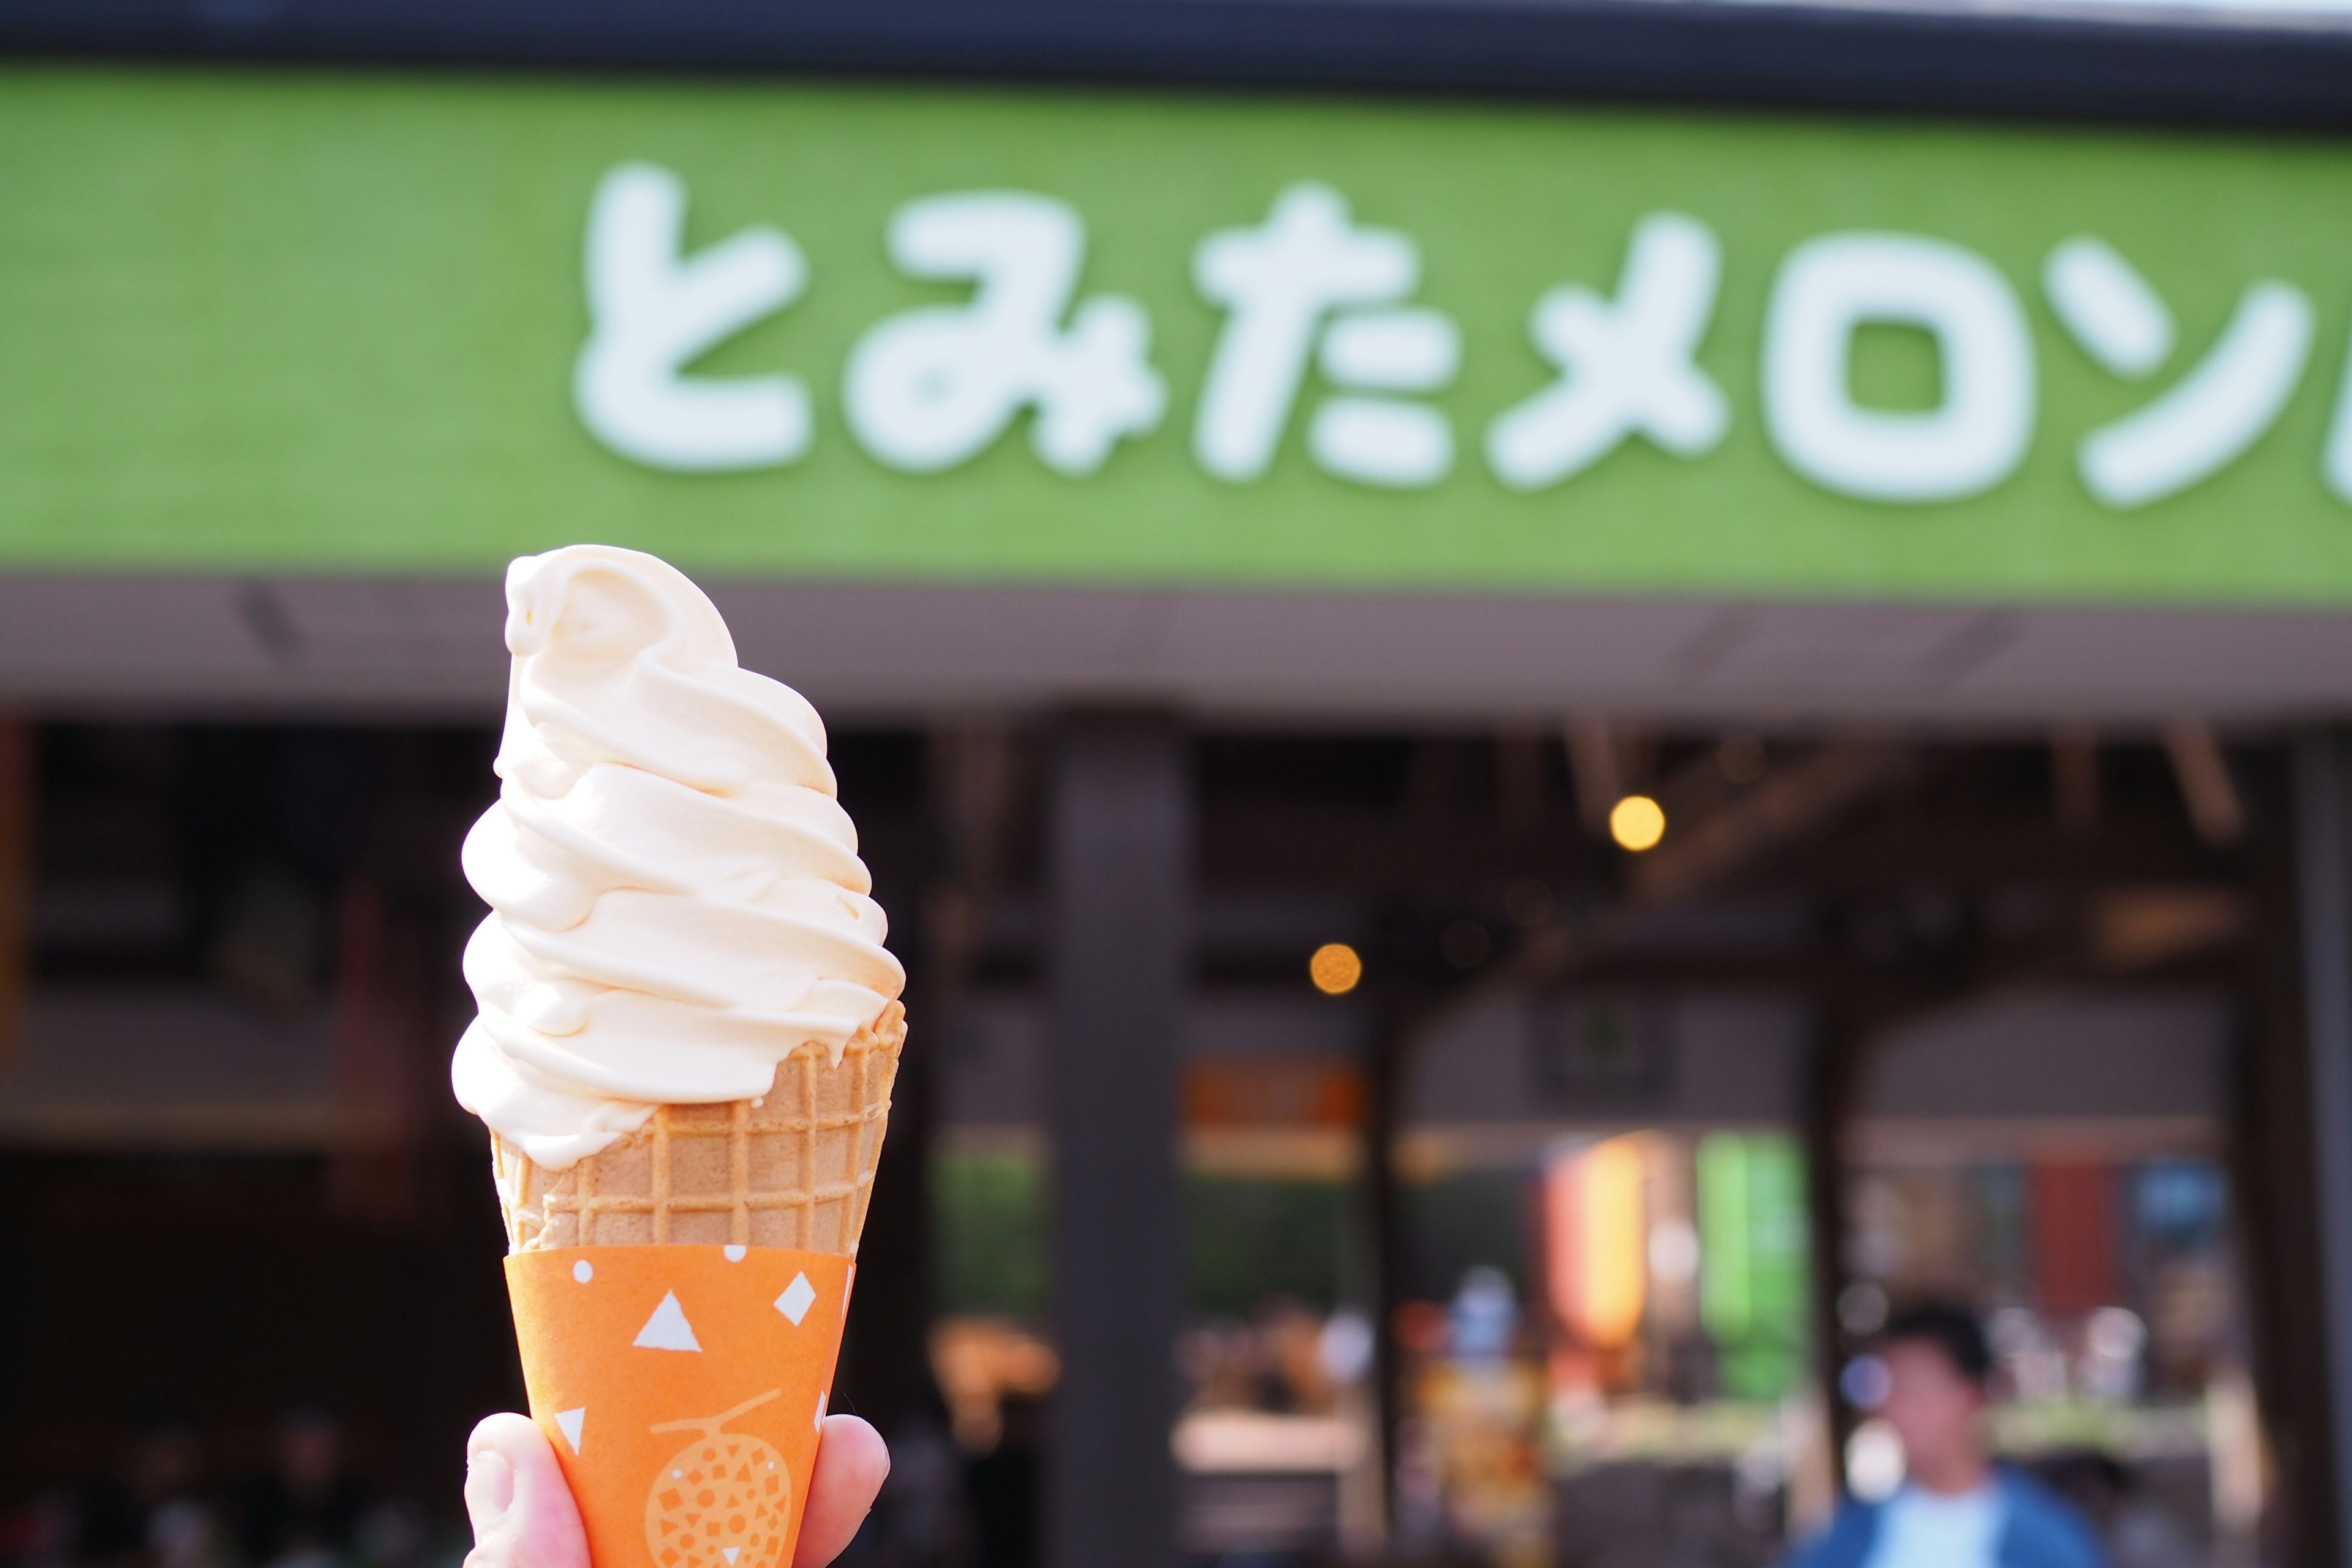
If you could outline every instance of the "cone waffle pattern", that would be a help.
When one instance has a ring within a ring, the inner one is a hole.
[[[762,1100],[658,1107],[646,1127],[566,1170],[547,1170],[493,1134],[495,1173],[512,1251],[600,1245],[729,1244],[795,1248],[854,1257],[887,1122],[890,1093],[905,1031],[903,1005],[896,1003],[850,1040],[837,1067],[821,1044],[803,1044],[780,1063],[772,1087]]]

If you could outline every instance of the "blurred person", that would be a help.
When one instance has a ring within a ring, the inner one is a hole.
[[[63,1510],[62,1559],[72,1564],[135,1564],[148,1568],[204,1568],[216,1556],[217,1534],[213,1511],[202,1492],[205,1462],[203,1433],[191,1415],[174,1406],[158,1406],[141,1418],[116,1469],[71,1489]]]
[[[1455,1360],[1465,1363],[1501,1363],[1511,1352],[1520,1321],[1519,1304],[1508,1276],[1494,1267],[1481,1265],[1467,1269],[1447,1310],[1448,1348]]]
[[[323,1561],[346,1555],[355,1545],[360,1523],[373,1501],[373,1488],[349,1466],[343,1427],[339,1413],[323,1400],[303,1399],[288,1406],[278,1426],[275,1468],[246,1485],[240,1512],[241,1545],[250,1568]]]
[[[1265,1390],[1255,1335],[1244,1325],[1229,1318],[1217,1318],[1186,1333],[1180,1346],[1180,1362],[1193,1390],[1192,1404],[1210,1409],[1256,1409]]]
[[[1445,1544],[1443,1483],[1434,1438],[1425,1419],[1409,1415],[1401,1419],[1397,1428],[1391,1543],[1404,1558],[1440,1558]]]
[[[474,1429],[467,1445],[463,1499],[476,1539],[464,1568],[591,1568],[584,1528],[553,1449],[543,1432],[527,1416],[511,1413],[489,1415]],[[889,1453],[874,1427],[855,1415],[827,1415],[803,1509],[801,1531],[791,1568],[826,1568],[855,1537],[890,1469]]]
[[[1927,1303],[1905,1311],[1887,1321],[1875,1351],[1886,1372],[1885,1393],[1876,1412],[1902,1443],[1906,1479],[1894,1495],[1877,1503],[1847,1498],[1824,1534],[1791,1554],[1790,1568],[2105,1568],[2105,1559],[2090,1527],[2074,1507],[2013,1468],[1995,1466],[1984,1436],[1993,1357],[1975,1314],[1951,1303]]]
[[[2111,1455],[2096,1450],[2077,1450],[2057,1456],[2041,1467],[2043,1479],[2090,1519],[2103,1540],[2114,1568],[2200,1568],[2201,1557],[2166,1511],[2142,1495],[2136,1474]]]
[[[966,1491],[972,1531],[971,1568],[1035,1568],[1040,1552],[1044,1422],[1044,1402],[1033,1395],[1008,1393],[1002,1401],[999,1440],[992,1449],[971,1461],[966,1469]]]
[[[215,1568],[223,1557],[221,1539],[215,1512],[207,1504],[194,1498],[175,1498],[157,1508],[150,1520],[147,1542],[149,1560],[158,1568]]]
[[[1335,1390],[1323,1364],[1321,1351],[1325,1318],[1295,1298],[1276,1295],[1261,1306],[1256,1331],[1264,1367],[1261,1408],[1284,1413],[1328,1414],[1335,1404]]]

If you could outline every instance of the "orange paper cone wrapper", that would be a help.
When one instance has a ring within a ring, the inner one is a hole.
[[[510,1254],[506,1268],[531,1415],[551,1440],[580,1508],[593,1568],[790,1568],[845,1318],[854,1265],[841,1255],[751,1246],[630,1245],[548,1249]]]

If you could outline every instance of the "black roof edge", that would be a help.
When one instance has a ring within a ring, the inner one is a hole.
[[[0,0],[0,52],[22,56],[798,75],[1389,92],[2334,132],[2352,129],[2352,28],[1942,14],[1702,0]]]

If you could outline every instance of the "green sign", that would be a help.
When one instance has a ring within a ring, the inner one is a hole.
[[[1739,1398],[1775,1399],[1788,1393],[1805,1364],[1809,1342],[1808,1228],[1803,1155],[1793,1141],[1782,1135],[1717,1132],[1700,1139],[1695,1158],[1701,1258],[1700,1320],[1720,1355],[1724,1385]]]
[[[515,553],[583,537],[650,548],[703,573],[757,577],[2305,605],[2352,604],[2352,410],[2343,391],[2352,302],[2352,148],[2305,140],[1387,101],[808,85],[16,67],[0,87],[0,567],[478,574]]]

